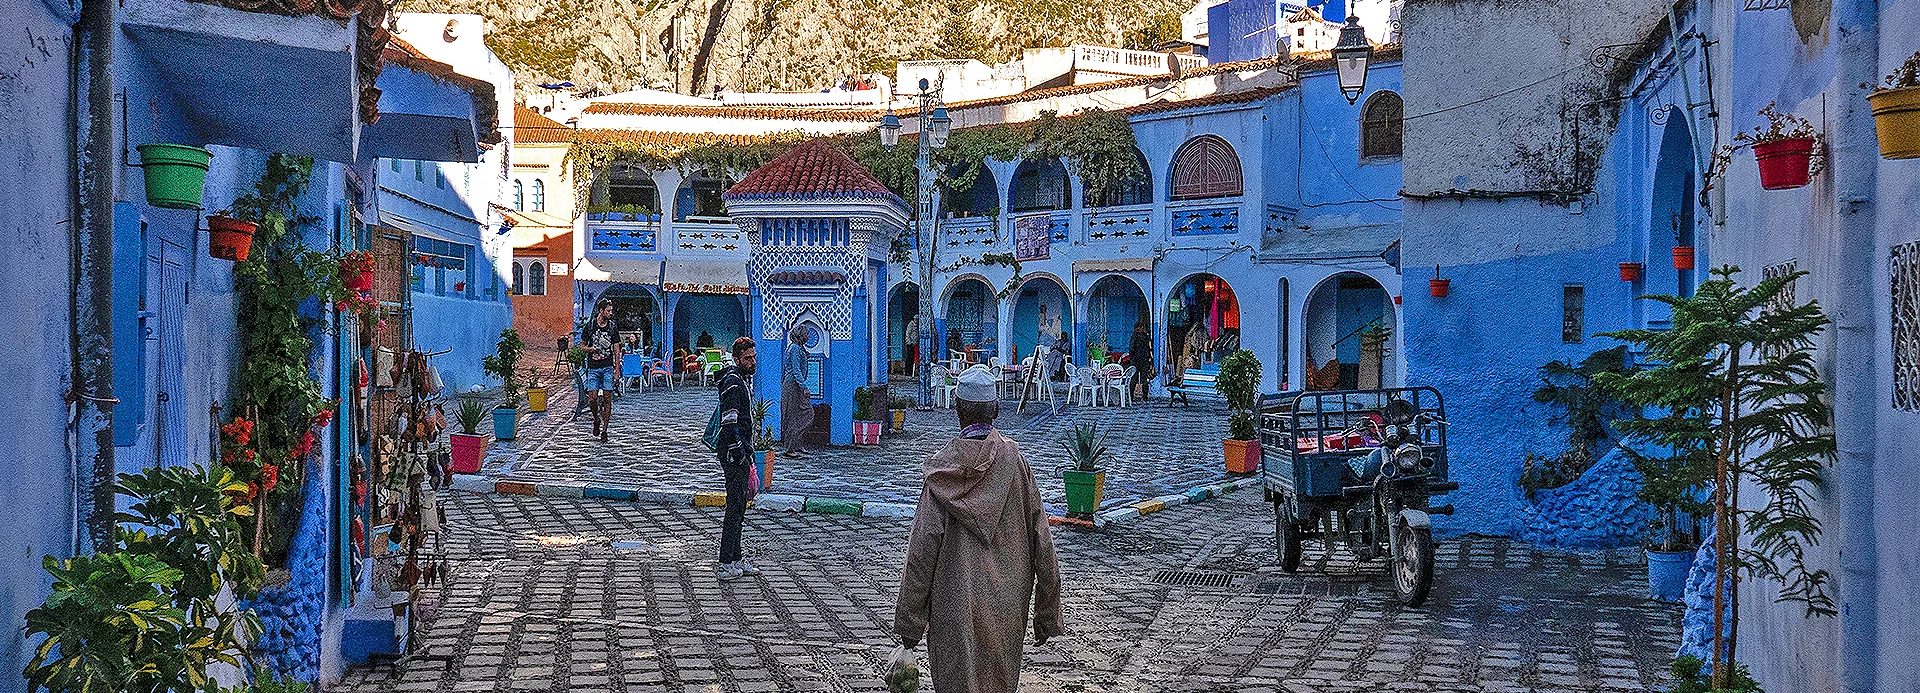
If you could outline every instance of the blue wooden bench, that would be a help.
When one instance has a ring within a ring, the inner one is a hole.
[[[1169,405],[1173,399],[1177,399],[1185,406],[1190,404],[1190,397],[1195,396],[1212,399],[1220,399],[1224,401],[1224,396],[1217,390],[1216,383],[1220,370],[1216,363],[1196,368],[1184,369],[1181,385],[1166,387],[1170,397]]]

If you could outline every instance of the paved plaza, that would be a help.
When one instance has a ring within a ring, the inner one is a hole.
[[[1582,554],[1538,550],[1497,537],[1442,539],[1432,601],[1420,610],[1398,607],[1384,566],[1326,553],[1312,541],[1301,573],[1287,576],[1276,568],[1270,509],[1253,493],[1241,493],[1096,532],[1057,532],[1067,633],[1041,647],[1027,646],[1022,691],[1462,692],[1467,691],[1613,692],[1662,690],[1678,636],[1677,607],[1647,601],[1638,551]],[[878,673],[892,646],[890,626],[909,519],[749,512],[745,547],[765,575],[722,584],[710,572],[722,513],[716,508],[673,507],[609,501],[446,492],[452,577],[444,584],[420,659],[350,671],[340,689],[363,693],[378,691],[718,692],[883,690]]]
[[[591,485],[669,491],[722,491],[722,470],[698,440],[716,403],[711,387],[688,386],[631,391],[615,401],[612,429],[607,443],[592,437],[585,413],[572,420],[573,399],[570,392],[559,392],[547,414],[528,417],[520,440],[497,444],[482,473],[495,479],[550,484]],[[1096,422],[1107,435],[1110,450],[1104,507],[1115,507],[1226,480],[1220,440],[1225,437],[1225,414],[1216,403],[1169,407],[1163,399],[1124,408],[1060,405],[1057,415],[1045,404],[1028,403],[1025,413],[1015,411],[1017,402],[1009,399],[997,424],[1003,434],[1019,442],[1033,467],[1043,494],[1055,515],[1064,512],[1064,487],[1056,471],[1068,463],[1059,441],[1079,422]],[[772,492],[799,496],[853,498],[875,502],[914,503],[921,489],[920,463],[957,434],[956,418],[951,408],[926,411],[910,410],[902,433],[884,434],[879,446],[819,449],[803,460],[776,459]]]

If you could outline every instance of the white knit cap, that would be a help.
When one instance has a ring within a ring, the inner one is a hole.
[[[975,364],[958,375],[955,395],[959,400],[973,402],[998,402],[997,381],[990,368],[981,364]]]

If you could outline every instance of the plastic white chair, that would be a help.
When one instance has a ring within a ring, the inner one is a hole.
[[[1121,407],[1131,406],[1131,390],[1130,386],[1135,374],[1135,368],[1130,366],[1118,371],[1108,370],[1106,374],[1105,387],[1111,389],[1112,395]]]
[[[946,367],[938,364],[932,364],[930,368],[930,381],[932,393],[936,400],[936,405],[944,408],[953,406],[954,395],[957,385],[951,381],[950,372]]]
[[[1098,387],[1094,381],[1094,372],[1092,366],[1083,366],[1072,370],[1070,396],[1076,404],[1084,406],[1089,405],[1097,406]]]

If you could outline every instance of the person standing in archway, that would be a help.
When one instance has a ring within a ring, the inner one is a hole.
[[[806,343],[809,331],[805,326],[796,324],[790,331],[790,338],[783,359],[781,406],[782,428],[782,440],[786,448],[785,457],[803,460],[806,456],[803,440],[805,432],[814,423],[814,413],[811,394],[805,383],[809,357]]]
[[[1143,401],[1147,399],[1150,383],[1154,374],[1153,367],[1152,340],[1147,321],[1143,318],[1136,323],[1129,346],[1128,359],[1135,369],[1134,377],[1131,386],[1134,392],[1133,399]]]

